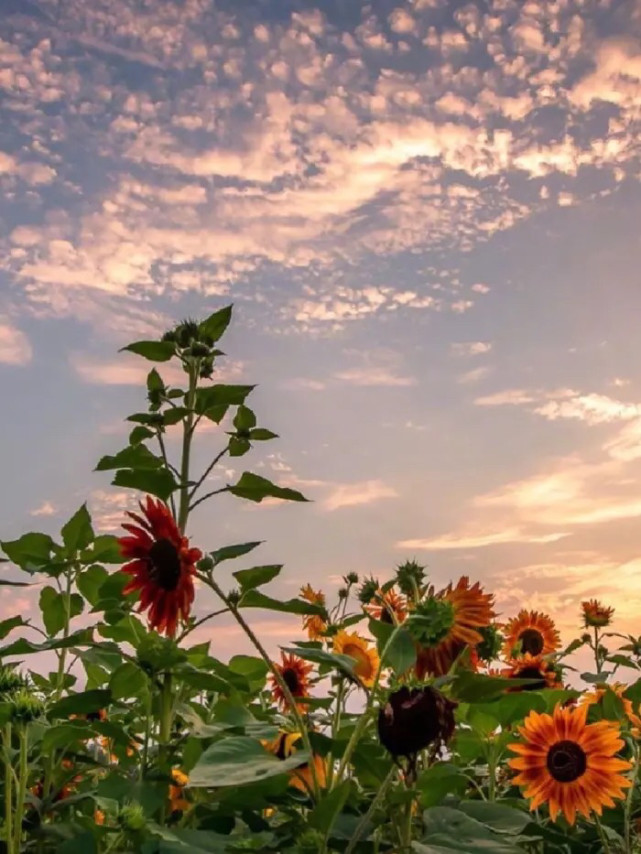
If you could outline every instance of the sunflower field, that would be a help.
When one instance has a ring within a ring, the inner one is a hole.
[[[39,616],[16,615],[0,623],[1,851],[41,854],[214,854],[245,851],[302,854],[448,854],[452,852],[584,854],[641,852],[641,791],[639,785],[641,722],[641,640],[614,631],[613,610],[595,599],[577,604],[577,639],[564,647],[551,616],[525,608],[512,617],[495,613],[493,594],[465,576],[436,590],[423,567],[410,560],[397,567],[389,581],[347,573],[334,598],[306,583],[296,598],[284,600],[268,593],[282,566],[250,564],[259,543],[194,543],[188,535],[190,516],[209,500],[306,501],[303,495],[247,470],[233,484],[225,483],[225,464],[250,452],[254,443],[277,439],[246,403],[254,387],[215,382],[219,342],[232,318],[229,306],[200,321],[184,321],[157,340],[139,341],[124,349],[149,361],[146,410],[131,415],[128,445],[97,463],[97,470],[113,472],[113,484],[137,492],[138,510],[123,509],[119,535],[96,535],[86,505],[81,506],[56,537],[34,531],[2,544],[2,584],[35,592]],[[253,651],[222,661],[190,636],[203,625],[215,636],[219,618],[235,620]],[[298,616],[300,636],[276,655],[252,627],[260,609]],[[212,444],[212,430],[219,443],[204,471],[193,470],[193,443]],[[184,373],[183,388],[165,383],[161,370],[170,362]],[[577,651],[593,660],[593,672],[578,673],[573,665]],[[170,457],[167,429],[180,435],[178,459]]]

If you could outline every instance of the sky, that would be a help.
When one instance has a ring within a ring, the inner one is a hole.
[[[2,398],[0,538],[11,539],[30,529],[54,532],[87,499],[99,530],[115,533],[136,496],[110,486],[108,474],[91,472],[99,457],[125,446],[128,429],[122,419],[143,405],[146,363],[117,351],[130,341],[158,335],[185,316],[202,316],[233,302],[235,319],[225,339],[219,379],[259,384],[250,400],[262,424],[281,436],[220,472],[229,483],[246,467],[305,493],[312,503],[251,505],[229,496],[203,506],[190,522],[189,535],[204,550],[260,538],[255,563],[285,563],[276,591],[292,596],[307,580],[334,595],[345,572],[389,577],[395,565],[411,557],[426,565],[437,587],[465,573],[494,591],[503,618],[527,606],[555,615],[567,640],[577,631],[579,601],[595,595],[616,606],[618,629],[641,634],[641,374],[641,240],[641,2],[637,0],[489,0],[485,2],[301,0],[0,0],[0,391]],[[254,624],[272,646],[290,640],[297,622],[256,612]],[[3,596],[0,617],[30,611],[32,592]],[[200,437],[195,461],[204,468],[221,438],[210,430]],[[230,626],[215,636],[221,656],[243,646],[237,631]]]

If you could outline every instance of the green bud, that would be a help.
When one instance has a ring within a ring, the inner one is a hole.
[[[211,571],[215,566],[214,560],[210,556],[205,556],[199,561],[197,565],[199,570],[206,572]]]
[[[44,706],[43,702],[26,688],[21,688],[11,695],[9,701],[11,705],[11,718],[14,722],[27,723],[41,716],[44,711]]]
[[[118,820],[123,829],[131,831],[140,831],[144,829],[147,823],[144,811],[141,805],[137,803],[130,803],[132,804],[123,805],[118,816]]]
[[[407,623],[407,627],[415,641],[426,648],[435,646],[448,634],[454,623],[455,614],[453,604],[447,600],[430,597],[419,603],[416,607]]]
[[[241,597],[241,593],[238,589],[234,589],[228,593],[227,598],[229,605],[233,607],[237,606],[239,602]]]
[[[503,643],[503,637],[494,624],[489,626],[479,627],[477,630],[483,639],[477,646],[477,652],[480,659],[486,662],[490,662],[497,658]]]
[[[177,325],[175,332],[177,342],[180,347],[184,349],[190,347],[193,343],[198,341],[199,337],[199,324],[193,320],[188,319]]]
[[[581,640],[583,644],[586,644],[591,642],[592,638],[590,634],[586,632],[581,636]]]
[[[340,588],[338,591],[338,596],[339,600],[344,600],[348,598],[349,594],[349,590],[346,588]]]
[[[414,593],[416,588],[420,589],[425,577],[425,567],[421,566],[415,561],[408,561],[397,567],[396,575],[398,586],[403,594],[410,596]]]
[[[27,686],[27,680],[11,666],[2,666],[0,669],[0,698],[12,693]]]
[[[209,356],[210,352],[210,348],[206,345],[201,343],[195,343],[190,347],[188,355],[191,355],[192,357],[203,358]]]
[[[369,604],[376,595],[380,587],[379,581],[371,577],[363,582],[358,593],[358,599],[363,604]]]
[[[359,578],[358,574],[354,572],[351,572],[346,575],[344,579],[348,585],[354,585],[359,582]]]
[[[161,339],[163,342],[167,342],[176,343],[177,339],[175,330],[169,330],[164,333]]]
[[[319,831],[311,828],[306,830],[300,835],[296,841],[298,850],[301,854],[317,854],[318,850],[322,850],[324,839],[323,834]]]

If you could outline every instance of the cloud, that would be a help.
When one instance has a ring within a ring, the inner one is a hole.
[[[456,342],[451,345],[452,352],[455,356],[464,357],[468,357],[487,354],[492,350],[492,342],[480,341],[473,341],[471,342]]]
[[[579,420],[590,426],[630,420],[641,417],[641,404],[627,403],[599,393],[584,393],[570,389],[559,389],[550,391],[536,390],[511,389],[475,399],[475,404],[481,406],[523,406],[533,413],[541,416],[550,421],[563,420]]]
[[[31,345],[27,337],[22,331],[15,327],[9,319],[5,316],[0,315],[0,363],[11,365],[24,365],[29,363],[32,358],[32,350]]]
[[[397,548],[435,551],[440,550],[473,549],[509,543],[527,543],[542,544],[555,542],[567,536],[567,533],[561,532],[538,534],[528,533],[518,528],[508,528],[501,530],[480,532],[476,533],[454,533],[432,538],[420,538],[404,540],[396,543]]]
[[[362,351],[348,350],[345,354],[351,362],[361,362],[352,367],[335,372],[332,377],[340,382],[360,386],[375,386],[406,387],[416,385],[416,379],[401,372],[401,355],[391,350],[383,349],[368,351]]]
[[[97,385],[145,385],[147,376],[154,366],[168,385],[184,386],[186,375],[178,363],[164,364],[153,364],[141,358],[124,353],[117,358],[109,360],[104,360],[86,353],[74,352],[70,358],[70,363],[77,376],[85,382]],[[244,362],[229,359],[225,365],[221,364],[214,375],[216,382],[228,382],[241,377],[245,369]]]
[[[491,368],[484,366],[465,372],[457,377],[457,382],[460,384],[473,384],[479,382],[491,373]]]
[[[333,485],[330,494],[323,500],[322,505],[325,510],[332,511],[348,507],[371,504],[380,500],[398,497],[398,492],[392,487],[385,484],[380,480],[369,480],[363,482]]]
[[[55,515],[58,511],[51,501],[46,500],[40,505],[36,508],[30,511],[30,516],[46,516]]]

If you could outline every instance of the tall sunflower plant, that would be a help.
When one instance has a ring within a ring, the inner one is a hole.
[[[137,342],[124,349],[152,363],[146,382],[147,407],[127,418],[131,426],[127,447],[98,461],[97,471],[111,472],[114,486],[132,491],[137,507],[122,507],[122,532],[96,535],[86,504],[73,514],[56,537],[36,531],[3,543],[4,585],[20,588],[21,600],[37,598],[38,618],[18,614],[0,622],[0,817],[0,845],[6,854],[90,854],[254,851],[308,854],[446,854],[450,852],[641,853],[641,803],[638,790],[641,684],[633,675],[641,666],[641,647],[636,639],[611,632],[613,610],[594,599],[582,603],[582,635],[565,646],[551,616],[525,608],[512,618],[498,620],[493,595],[465,576],[438,587],[415,560],[400,564],[386,581],[347,572],[333,596],[306,583],[292,600],[263,591],[281,573],[281,565],[255,565],[225,573],[238,560],[245,566],[259,542],[204,547],[187,533],[193,514],[207,514],[207,501],[229,495],[257,503],[267,498],[303,502],[304,495],[247,470],[228,484],[230,462],[277,435],[261,426],[247,402],[254,386],[217,382],[221,340],[232,318],[229,306],[200,321],[184,321],[158,339]],[[273,610],[300,620],[298,637],[275,652],[256,629],[255,609]],[[234,620],[254,652],[216,658],[216,638]],[[220,444],[200,470],[196,466],[195,442],[208,449],[213,432]],[[594,672],[577,674],[571,662],[586,654],[594,660]],[[610,650],[614,637],[627,643]]]

